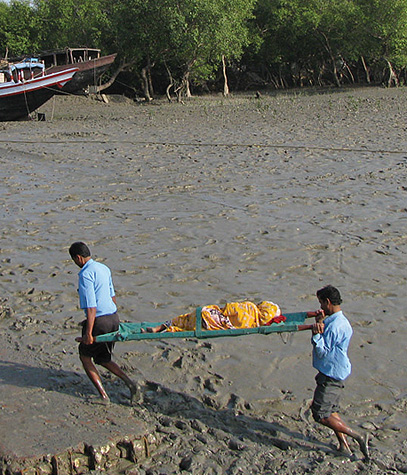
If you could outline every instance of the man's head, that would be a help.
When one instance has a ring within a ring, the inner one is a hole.
[[[321,306],[321,308],[325,313],[326,315],[330,315],[338,311],[342,302],[342,299],[339,290],[331,285],[328,285],[318,290],[316,294]]]
[[[81,242],[75,242],[70,246],[69,251],[69,253],[72,259],[78,266],[82,268],[86,262],[90,259],[91,255],[90,251],[88,247],[85,243]]]

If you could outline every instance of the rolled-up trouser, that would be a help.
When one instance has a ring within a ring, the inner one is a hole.
[[[93,358],[94,362],[97,364],[101,364],[110,362],[112,353],[114,346],[114,342],[105,342],[101,343],[95,343],[88,345],[80,343],[78,348],[80,355]],[[96,336],[117,331],[119,327],[119,317],[117,313],[100,316],[95,318],[95,321],[92,333],[93,336]],[[87,320],[82,321],[83,326],[82,331],[82,337],[86,334]]]
[[[339,403],[341,394],[344,388],[344,381],[334,379],[319,372],[315,378],[317,385],[316,389],[315,389],[313,401],[311,405],[311,410],[315,421],[319,422],[328,417],[333,413],[338,412],[339,408]]]

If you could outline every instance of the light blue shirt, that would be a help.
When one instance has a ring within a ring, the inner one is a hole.
[[[96,317],[115,313],[117,308],[112,299],[115,295],[110,269],[105,265],[90,259],[86,263],[81,269],[79,273],[79,285],[78,289],[80,304],[80,308],[85,309],[85,316],[87,308],[96,308]]]
[[[347,354],[349,345],[353,332],[351,325],[343,313],[340,311],[329,316],[324,319],[324,333],[313,335],[311,340],[313,344],[313,367],[325,375],[337,380],[344,380],[351,374],[351,364]]]

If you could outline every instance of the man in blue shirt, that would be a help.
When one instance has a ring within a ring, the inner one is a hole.
[[[347,441],[346,435],[356,440],[366,460],[369,458],[367,439],[346,425],[341,419],[338,413],[340,394],[344,387],[344,380],[351,374],[351,365],[347,352],[353,331],[349,322],[343,313],[340,306],[342,301],[339,291],[334,287],[329,285],[317,291],[317,295],[321,308],[320,316],[318,316],[312,330],[313,335],[311,340],[313,347],[313,365],[319,372],[316,377],[317,384],[311,408],[314,419],[318,422],[332,429],[335,433],[339,442],[339,451],[351,455],[352,453]]]
[[[101,365],[123,380],[130,390],[131,401],[140,396],[137,384],[132,381],[111,358],[114,343],[94,343],[94,336],[117,331],[119,324],[119,318],[117,312],[116,299],[110,269],[105,265],[92,260],[88,246],[82,242],[74,242],[69,249],[70,255],[76,265],[80,267],[78,287],[80,306],[84,311],[86,319],[83,323],[82,337],[78,337],[80,358],[86,373],[98,391],[104,403],[109,403],[109,398],[102,384],[99,373],[94,363]]]

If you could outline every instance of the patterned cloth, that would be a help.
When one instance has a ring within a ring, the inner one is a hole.
[[[278,323],[282,321],[281,311],[278,305],[268,301],[264,301],[257,305],[249,301],[228,303],[221,309],[215,305],[209,305],[202,308],[202,320],[203,328],[210,330],[237,329],[244,328],[253,328],[261,326],[269,325],[274,322]],[[194,331],[196,323],[196,314],[193,312],[189,314],[184,314],[177,317],[168,322],[167,331],[171,332],[186,331]]]

